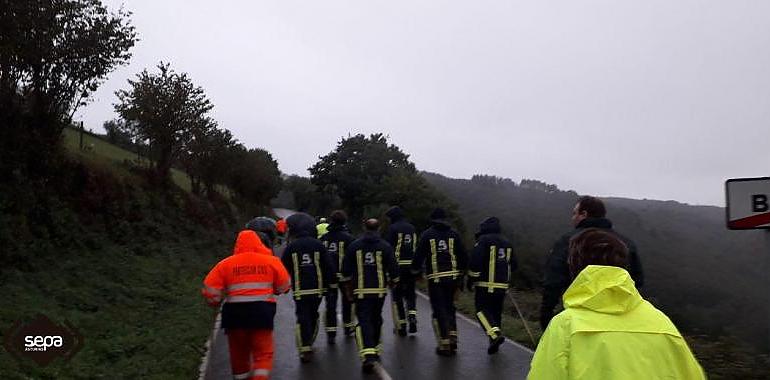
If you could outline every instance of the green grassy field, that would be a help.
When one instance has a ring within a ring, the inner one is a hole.
[[[73,128],[65,128],[63,134],[63,143],[68,152],[79,159],[87,162],[92,165],[108,168],[121,174],[125,174],[125,170],[121,171],[120,167],[127,168],[126,162],[135,165],[149,167],[152,163],[147,159],[139,156],[135,153],[125,150],[87,132],[83,133],[83,142],[84,150],[80,150],[80,138],[81,132]],[[191,192],[190,178],[186,173],[176,168],[171,168],[171,178],[173,183],[186,192]],[[231,197],[230,190],[223,186],[217,186],[217,190],[222,194],[229,198]]]

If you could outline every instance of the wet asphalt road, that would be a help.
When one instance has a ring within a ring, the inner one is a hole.
[[[499,353],[491,356],[486,354],[487,338],[476,322],[471,322],[458,316],[459,342],[457,357],[439,357],[434,352],[436,344],[430,322],[430,306],[426,298],[418,296],[418,333],[407,337],[400,337],[392,333],[392,321],[389,299],[383,309],[383,345],[382,366],[392,379],[438,379],[442,380],[479,378],[486,379],[502,378],[509,379],[525,379],[532,356],[531,351],[512,343],[502,345]],[[378,375],[366,375],[361,372],[354,337],[343,337],[340,330],[335,345],[328,345],[322,322],[314,347],[315,351],[313,363],[303,364],[299,361],[294,339],[294,307],[292,297],[288,294],[280,297],[275,323],[275,353],[272,379],[377,379]],[[205,376],[206,380],[231,379],[226,338],[220,328],[216,333],[209,356]],[[341,318],[337,325],[342,327]],[[321,312],[326,307],[322,303]]]

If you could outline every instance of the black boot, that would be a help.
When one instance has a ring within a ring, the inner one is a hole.
[[[503,343],[505,339],[503,335],[499,335],[494,339],[490,339],[490,344],[487,351],[489,355],[492,355],[497,353],[501,344]]]
[[[362,371],[365,373],[369,374],[373,372],[375,364],[379,361],[379,358],[374,355],[367,355],[364,360],[363,364],[362,365]]]
[[[417,323],[416,316],[412,314],[411,314],[407,316],[408,326],[408,332],[413,334],[417,332]]]

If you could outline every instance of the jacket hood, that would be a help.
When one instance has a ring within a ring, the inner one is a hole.
[[[563,299],[565,308],[583,308],[606,314],[624,314],[634,309],[643,301],[629,274],[625,269],[609,266],[590,265],[581,271],[564,294]]]
[[[605,218],[589,218],[583,219],[576,227],[577,229],[590,228],[595,228],[612,229],[613,225],[609,219]]]
[[[272,255],[272,251],[267,247],[264,244],[257,234],[257,233],[251,230],[243,230],[238,235],[233,252],[233,255],[245,253],[255,253]]]
[[[295,213],[286,219],[287,226],[291,237],[308,236],[316,236],[317,234],[316,224],[313,217],[305,213]]]
[[[431,213],[429,217],[431,223],[436,224],[444,224],[448,225],[449,224],[448,220],[448,216],[446,212],[443,208],[435,208]]]
[[[398,206],[393,206],[386,212],[386,216],[393,222],[400,220],[404,218],[404,214],[402,209]]]
[[[500,220],[496,217],[490,217],[482,221],[479,226],[479,231],[475,235],[477,238],[483,235],[490,234],[497,234],[501,233]]]

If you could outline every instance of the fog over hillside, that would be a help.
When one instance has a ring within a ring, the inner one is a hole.
[[[605,198],[609,216],[618,231],[634,240],[638,246],[646,277],[643,294],[664,311],[683,329],[692,334],[726,335],[735,336],[756,345],[766,344],[768,311],[764,286],[765,261],[761,231],[730,231],[725,228],[724,208],[709,206],[693,206],[672,201],[640,200],[621,198]],[[522,265],[517,274],[523,286],[537,287],[542,274],[542,266],[553,243],[560,235],[570,231],[570,213],[579,195],[573,191],[562,191],[556,186],[533,180],[514,181],[492,176],[475,176],[471,179],[451,179],[438,174],[423,172],[427,180],[459,204],[461,214],[472,231],[484,217],[495,215],[502,220],[504,232],[514,240],[517,253]]]

